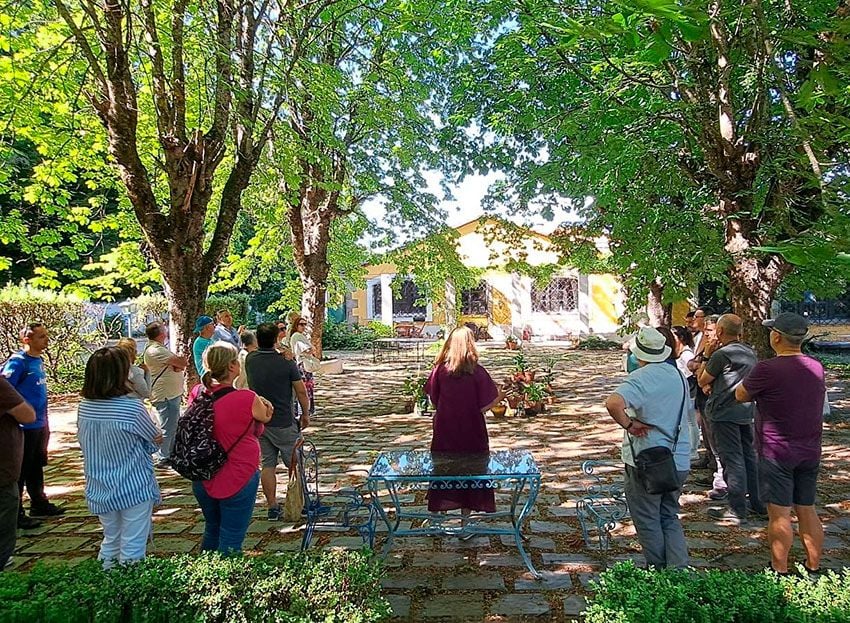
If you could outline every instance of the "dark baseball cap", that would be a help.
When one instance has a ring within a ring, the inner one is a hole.
[[[809,323],[806,318],[798,314],[791,312],[783,312],[773,319],[763,320],[762,325],[789,336],[802,337],[808,333]]]

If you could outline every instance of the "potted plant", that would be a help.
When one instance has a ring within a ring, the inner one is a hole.
[[[518,342],[516,337],[512,335],[508,335],[505,340],[506,348],[509,350],[517,350],[518,346]]]
[[[503,390],[506,395],[506,399],[508,406],[512,409],[516,409],[522,399],[523,391],[522,384],[512,376],[508,376],[503,384]]]
[[[545,386],[540,383],[533,382],[523,386],[523,404],[526,415],[536,415],[544,410],[543,402],[546,397],[546,393]]]
[[[528,362],[523,354],[518,354],[514,359],[515,368],[514,377],[515,380],[520,382],[529,383],[533,382],[535,377],[535,371],[530,369]]]
[[[547,396],[546,400],[547,404],[552,405],[555,401],[555,393],[553,387],[554,375],[554,369],[558,359],[554,357],[549,357],[545,359],[541,372],[543,373],[539,381],[544,385]]]
[[[429,400],[424,391],[424,387],[427,380],[427,376],[417,375],[410,375],[403,381],[402,392],[404,397],[406,413],[415,412],[426,413],[429,406]]]

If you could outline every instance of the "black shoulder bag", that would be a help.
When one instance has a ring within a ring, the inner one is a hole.
[[[635,454],[631,434],[627,435],[636,469],[637,476],[648,494],[661,494],[676,491],[681,485],[674,460],[686,398],[689,392],[683,378],[683,396],[675,431],[672,450],[665,446],[654,446]]]

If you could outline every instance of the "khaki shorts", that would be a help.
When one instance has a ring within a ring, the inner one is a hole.
[[[264,432],[259,439],[261,450],[261,464],[263,468],[275,468],[282,461],[285,466],[289,467],[291,457],[294,446],[297,440],[301,437],[300,430],[297,424],[293,423],[291,426],[283,428],[266,426]]]

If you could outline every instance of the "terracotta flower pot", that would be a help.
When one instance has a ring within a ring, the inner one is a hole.
[[[524,405],[526,415],[536,415],[544,411],[543,401],[536,401],[534,402],[526,402]]]
[[[506,400],[507,400],[508,404],[511,409],[516,409],[519,404],[520,400],[520,396],[508,396]]]
[[[498,404],[491,408],[491,411],[495,417],[504,417],[507,409],[507,406],[504,404]]]

